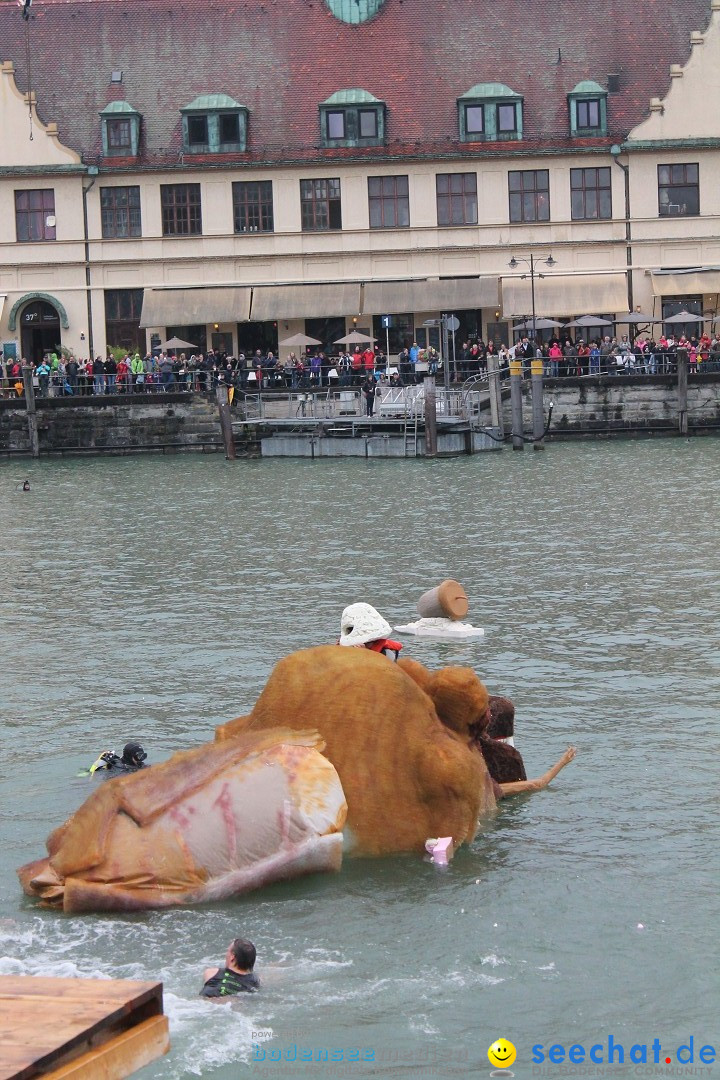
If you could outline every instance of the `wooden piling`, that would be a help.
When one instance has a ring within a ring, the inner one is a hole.
[[[544,449],[543,435],[545,424],[543,405],[543,358],[532,358],[531,363],[531,384],[534,449],[539,451]]]
[[[425,423],[425,456],[434,458],[437,454],[437,418],[436,395],[436,385],[434,376],[425,376],[424,381]]]
[[[228,397],[228,386],[223,382],[219,382],[216,389],[218,407],[221,430],[225,447],[226,459],[231,460],[236,460],[236,453],[230,408]]]
[[[511,403],[512,427],[512,449],[521,451],[524,449],[523,434],[522,380],[522,361],[514,358],[510,363]]]
[[[676,356],[677,364],[677,385],[678,407],[678,430],[680,435],[686,437],[688,433],[688,356],[687,349],[682,348],[677,350]]]
[[[24,365],[22,371],[30,447],[32,458],[39,458],[39,441],[33,378],[33,368],[29,365]]]
[[[502,395],[499,371],[499,358],[495,353],[487,356],[489,402],[490,406],[491,425],[497,429],[500,437],[504,436],[504,429],[502,409]]]

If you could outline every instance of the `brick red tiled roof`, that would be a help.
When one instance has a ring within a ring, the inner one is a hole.
[[[226,93],[249,108],[249,152],[232,159],[241,162],[435,156],[500,153],[607,146],[622,139],[647,113],[651,96],[663,96],[669,86],[669,65],[687,61],[690,31],[707,28],[711,0],[534,0],[388,0],[374,20],[358,26],[346,25],[331,14],[323,0],[209,0],[34,0],[29,26],[32,79],[42,120],[58,122],[60,140],[82,153],[86,162],[98,161],[101,150],[99,113],[109,101],[123,95],[143,116],[141,165],[160,166],[182,160],[181,108],[202,93]],[[387,104],[386,147],[361,150],[320,150],[318,104],[339,89],[362,87]],[[456,99],[480,82],[502,82],[524,96],[524,142],[462,145],[458,143]],[[567,94],[584,78],[606,85],[609,73],[619,74],[619,90],[608,97],[609,136],[601,140],[571,140],[568,136]],[[20,89],[27,89],[25,25],[14,3],[0,5],[0,60],[13,60]],[[123,70],[121,93],[109,80],[113,69]]]

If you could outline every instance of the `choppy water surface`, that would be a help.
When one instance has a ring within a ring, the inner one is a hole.
[[[0,972],[162,978],[173,1051],[141,1074],[144,1080],[187,1077],[488,1075],[487,1045],[504,1035],[519,1048],[515,1076],[530,1076],[530,1047],[535,1043],[660,1042],[672,1052],[683,1042],[720,1044],[717,1020],[719,670],[718,663],[720,441],[553,445],[542,454],[505,452],[449,461],[365,462],[240,461],[195,456],[0,463],[0,529],[6,572],[0,595],[0,728]],[[344,604],[367,599],[395,623],[411,620],[419,594],[450,574],[466,585],[474,622],[487,630],[479,646],[406,640],[406,653],[428,664],[468,663],[518,707],[517,740],[531,775],[542,772],[572,740],[579,756],[546,793],[505,805],[495,822],[443,872],[418,857],[347,861],[341,874],[279,885],[228,904],[128,917],[68,917],[40,910],[22,897],[13,868],[42,853],[45,837],[82,801],[92,782],[75,777],[102,750],[139,736],[155,761],[212,737],[213,726],[251,707],[275,660],[295,648],[334,639]],[[220,960],[229,939],[240,932],[257,942],[263,993],[219,1008],[197,999],[202,967]],[[269,1053],[298,1046],[372,1049],[375,1064],[269,1064]],[[256,1030],[274,1032],[263,1067],[250,1062]],[[29,474],[31,493],[15,488]]]

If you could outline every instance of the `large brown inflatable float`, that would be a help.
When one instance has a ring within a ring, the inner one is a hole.
[[[495,812],[497,796],[544,787],[572,755],[571,751],[539,781],[504,784],[502,790],[491,777],[482,752],[490,715],[487,689],[470,668],[451,667],[432,672],[412,660],[393,661],[368,649],[328,645],[297,652],[278,662],[252,712],[217,729],[215,742],[175,755],[168,762],[104,783],[48,841],[48,857],[18,870],[25,892],[68,910],[130,910],[228,897],[282,878],[339,867],[342,847],[361,855],[424,851],[428,837],[451,837],[455,847],[473,840],[480,823]]]
[[[279,730],[249,734],[225,744],[211,743],[175,755],[167,762],[103,783],[65,824],[48,837],[48,856],[17,871],[25,892],[66,911],[132,910],[218,900],[243,893],[272,882],[313,872],[340,869],[346,805],[336,770],[320,752],[324,744],[317,735]]]

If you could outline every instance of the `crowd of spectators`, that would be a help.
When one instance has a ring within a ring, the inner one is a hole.
[[[461,353],[460,377],[464,379],[487,370],[487,357],[496,352],[500,368],[507,367],[511,359],[521,359],[527,368],[533,358],[542,358],[545,375],[551,377],[576,376],[599,374],[663,374],[677,371],[677,350],[682,349],[687,352],[690,373],[701,371],[720,371],[720,337],[704,334],[700,337],[682,335],[678,337],[661,335],[656,340],[646,334],[640,334],[631,341],[628,335],[618,337],[607,336],[587,340],[562,334],[541,342],[531,342],[526,335],[512,347],[496,346],[491,341],[486,347],[481,341],[474,345],[465,344]]]
[[[211,392],[220,381],[237,391],[250,392],[275,388],[291,390],[342,387],[360,387],[366,379],[398,385],[418,384],[427,375],[437,375],[440,359],[435,348],[423,349],[414,342],[400,350],[396,364],[372,344],[330,357],[320,350],[299,354],[292,352],[283,362],[271,351],[233,356],[215,352],[197,353],[156,351],[143,357],[131,352],[116,360],[112,355],[80,360],[52,352],[39,363],[30,363],[38,396],[93,396],[129,393],[187,391]],[[687,351],[689,372],[720,371],[720,336],[685,337],[637,335],[632,342],[627,336],[587,340],[562,334],[543,342],[532,342],[526,335],[513,346],[480,341],[464,342],[451,363],[452,377],[459,382],[488,371],[488,357],[497,356],[499,368],[506,368],[512,359],[521,359],[527,370],[533,358],[542,358],[546,376],[641,373],[652,374],[674,372],[678,348]],[[5,397],[23,394],[23,368],[29,364],[26,360],[9,359],[0,365],[0,386]]]

